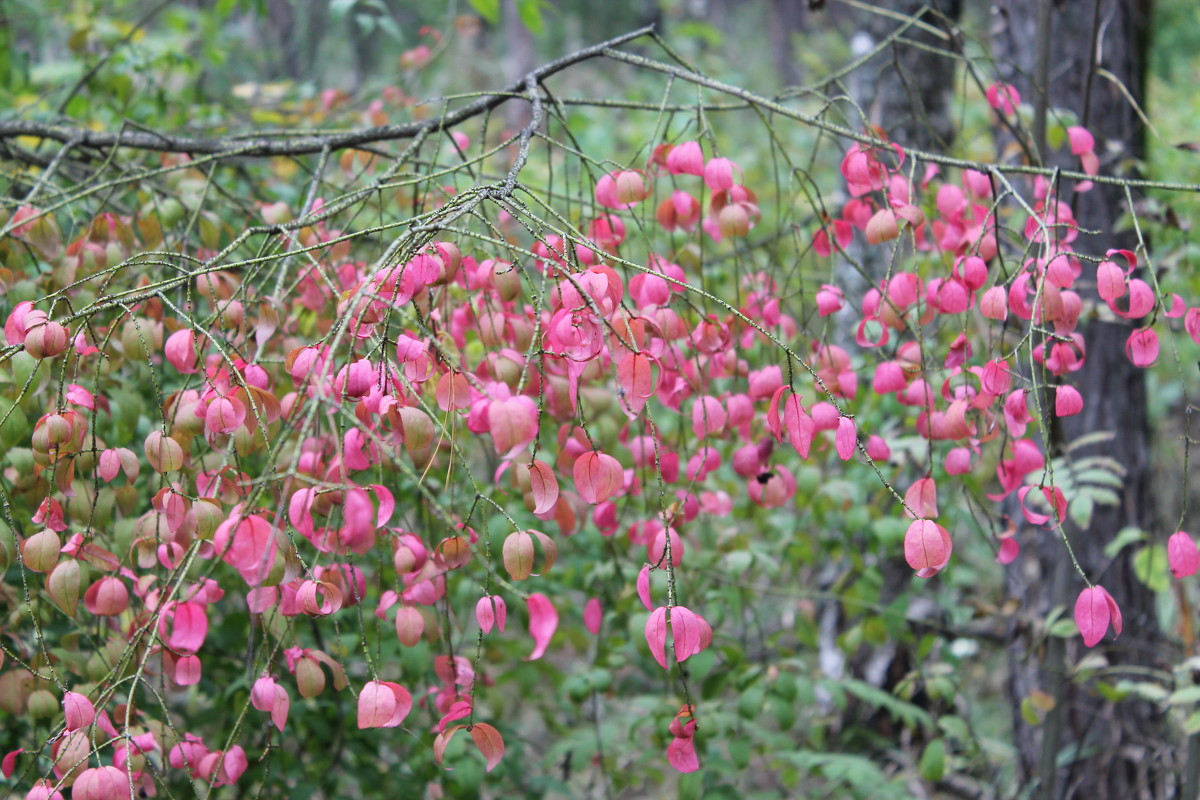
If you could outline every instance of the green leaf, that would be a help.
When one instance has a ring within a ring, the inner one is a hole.
[[[1182,705],[1194,703],[1200,701],[1200,686],[1190,686],[1178,690],[1172,693],[1168,699],[1168,703],[1172,705]]]
[[[1152,545],[1141,548],[1134,556],[1133,565],[1135,574],[1140,581],[1153,591],[1157,592],[1166,591],[1170,585],[1170,578],[1167,569],[1167,556],[1165,547],[1161,545]]]
[[[921,727],[932,728],[934,724],[933,719],[928,712],[916,705],[900,699],[887,692],[862,681],[847,679],[836,682],[838,686],[863,701],[886,711],[893,717],[911,727]]]
[[[1117,685],[1117,689],[1131,692],[1147,700],[1154,702],[1162,702],[1168,698],[1168,692],[1163,686],[1157,683],[1147,682],[1120,681]]]
[[[332,0],[329,6],[330,15],[333,21],[337,22],[342,20],[346,15],[357,4],[357,0]]]
[[[919,762],[918,769],[921,777],[930,782],[935,782],[941,779],[945,773],[945,743],[943,738],[937,738],[927,744]]]
[[[519,0],[517,7],[518,16],[523,24],[536,36],[542,35],[544,31],[544,22],[542,14],[542,0]]]
[[[500,5],[499,0],[469,0],[469,3],[476,12],[492,25],[498,24],[500,19]]]
[[[1104,551],[1105,556],[1109,558],[1113,558],[1129,545],[1144,540],[1146,536],[1145,532],[1138,528],[1134,527],[1127,527],[1120,530],[1114,539],[1105,546]]]
[[[1055,124],[1048,127],[1046,133],[1047,143],[1051,149],[1059,149],[1063,144],[1066,138],[1066,127],[1060,124]]]
[[[1195,711],[1188,716],[1184,724],[1184,730],[1189,735],[1194,735],[1200,732],[1200,711]]]

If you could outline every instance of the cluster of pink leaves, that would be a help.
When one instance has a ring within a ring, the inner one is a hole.
[[[852,146],[841,165],[851,200],[813,234],[813,251],[828,257],[860,235],[876,247],[902,235],[949,267],[938,275],[897,270],[859,298],[855,356],[838,343],[814,341],[804,364],[768,363],[799,330],[767,273],[746,276],[740,306],[701,316],[675,300],[689,289],[691,275],[663,254],[646,253],[640,270],[618,270],[606,255],[629,255],[625,218],[667,185],[653,217],[667,235],[684,236],[698,225],[713,241],[748,235],[761,216],[756,197],[727,158],[705,158],[698,142],[659,146],[645,170],[618,170],[599,179],[595,200],[609,210],[590,222],[587,244],[552,235],[536,241],[528,266],[465,255],[451,242],[436,242],[401,263],[375,270],[349,259],[348,247],[331,247],[333,284],[310,272],[297,285],[300,305],[340,322],[344,333],[315,344],[291,343],[282,371],[217,347],[234,331],[243,352],[266,353],[279,346],[278,322],[236,300],[237,278],[219,273],[201,278],[196,289],[220,311],[213,331],[175,319],[161,358],[188,387],[168,397],[165,424],[137,447],[101,448],[94,462],[99,480],[135,482],[144,464],[164,477],[127,558],[110,552],[96,531],[69,535],[60,499],[72,497],[76,464],[86,464],[93,424],[109,400],[74,383],[35,426],[31,443],[38,471],[52,470],[56,486],[32,520],[43,529],[22,542],[24,568],[46,574],[45,589],[58,606],[75,617],[82,588],[85,609],[116,635],[128,635],[153,618],[157,661],[149,670],[185,687],[199,682],[210,616],[229,592],[244,598],[252,612],[327,618],[369,600],[367,575],[349,559],[387,547],[396,582],[375,600],[375,615],[392,621],[402,646],[439,635],[429,608],[447,597],[447,580],[474,562],[479,535],[465,522],[437,541],[392,524],[397,507],[391,488],[363,478],[400,457],[426,471],[461,426],[487,447],[530,513],[567,536],[590,523],[605,537],[621,532],[645,563],[636,588],[650,615],[644,630],[649,652],[663,669],[705,650],[714,635],[704,616],[672,599],[656,606],[650,595],[650,573],[683,568],[691,525],[700,514],[725,517],[734,509],[733,486],[758,507],[785,507],[798,491],[790,456],[887,459],[891,449],[881,432],[861,432],[852,410],[871,364],[870,391],[912,410],[915,431],[943,447],[944,475],[962,475],[982,462],[987,444],[997,446],[997,502],[1014,493],[1030,525],[1061,525],[1069,499],[1056,487],[1032,483],[1046,466],[1043,452],[1027,431],[1035,421],[1027,383],[1008,359],[977,357],[965,332],[930,354],[937,337],[914,337],[915,328],[973,313],[998,325],[1010,316],[1055,332],[1036,342],[1031,356],[1057,379],[1054,414],[1078,414],[1085,400],[1068,381],[1087,356],[1078,324],[1085,303],[1075,284],[1093,280],[1112,313],[1135,323],[1160,312],[1200,342],[1200,309],[1160,295],[1140,276],[1134,254],[1115,250],[1092,271],[1070,249],[1078,234],[1069,205],[1040,179],[1023,236],[1046,251],[1000,281],[991,266],[999,249],[990,176],[968,170],[951,183],[930,168],[916,187],[900,172],[904,151]],[[255,476],[200,466],[198,451],[255,452],[272,429],[326,416],[341,408],[357,422],[340,432],[316,426],[298,446],[281,487],[285,511],[248,504]],[[505,750],[498,730],[474,719],[475,664],[441,655],[433,666],[437,679],[420,698],[439,714],[434,753],[439,763],[452,736],[466,729],[492,769]],[[113,766],[73,772],[93,751],[62,750],[83,725],[112,726],[110,717],[67,693],[65,733],[52,753],[60,779],[76,781],[76,796],[106,797],[113,782],[147,781],[123,739],[113,747]],[[904,556],[919,577],[932,577],[949,563],[953,542],[939,515],[933,476],[906,487]],[[102,359],[99,343],[22,302],[4,323],[6,340],[38,358]],[[190,733],[167,754],[168,764],[218,785],[236,781],[247,764],[241,748],[213,752]],[[534,578],[552,567],[560,544],[542,530],[526,529],[507,535],[500,560],[513,582]],[[415,704],[403,685],[375,678],[359,689],[358,727],[396,727]],[[321,650],[293,646],[285,661],[302,698],[347,685],[342,665]],[[1089,647],[1121,623],[1118,605],[1100,586],[1082,592],[1075,617]],[[283,732],[291,709],[288,689],[267,669],[255,683],[249,701]],[[544,593],[524,594],[535,660],[548,652],[559,612]],[[694,709],[687,707],[671,723],[670,763],[684,771],[696,769]],[[623,520],[619,503],[662,486],[674,502],[650,519]],[[476,621],[487,636],[506,632],[506,599],[490,590],[475,603]],[[1126,352],[1136,366],[1154,364],[1159,344],[1152,322],[1131,332]],[[1181,531],[1167,545],[1175,575],[1193,574],[1200,560],[1193,539]],[[162,578],[194,558],[227,564],[217,578],[178,583]],[[622,422],[615,449],[580,423],[592,407]],[[814,295],[818,317],[851,312],[843,290],[831,282]],[[551,287],[544,306],[529,303],[523,272],[543,272]],[[424,310],[425,329],[398,330],[393,319],[412,303]],[[673,447],[660,431],[669,414],[689,433]],[[304,567],[285,529],[289,524],[313,549]],[[588,630],[599,632],[604,613],[595,599],[583,611]],[[1016,540],[1007,535],[996,546],[1004,564],[1018,557]],[[162,314],[145,321],[152,343],[164,340]],[[46,246],[53,236],[31,224],[17,232]],[[1089,140],[1076,131],[1071,146],[1088,167]],[[305,241],[330,241],[338,233],[316,225]],[[143,756],[163,745],[147,732],[138,743]],[[81,562],[102,575],[83,590]],[[386,330],[395,348],[369,348]],[[474,342],[484,346],[475,364],[464,361]],[[102,256],[76,241],[77,258]],[[992,104],[1018,102],[1005,91]]]
[[[849,246],[857,229],[871,246],[896,239],[906,227],[916,250],[942,254],[953,262],[949,274],[923,279],[914,273],[896,272],[863,297],[857,342],[863,348],[883,348],[892,332],[903,334],[912,324],[929,325],[936,318],[975,312],[1000,324],[1012,317],[1053,332],[1034,340],[1031,357],[1056,379],[1053,414],[1062,417],[1081,413],[1085,399],[1067,380],[1086,360],[1086,343],[1077,325],[1086,305],[1075,282],[1089,282],[1112,313],[1133,325],[1126,344],[1126,356],[1138,367],[1151,367],[1160,356],[1156,318],[1183,319],[1183,329],[1200,345],[1200,307],[1188,307],[1178,294],[1161,295],[1140,276],[1137,256],[1129,250],[1109,250],[1091,273],[1071,247],[1080,233],[1070,207],[1040,175],[1032,181],[1033,213],[1027,216],[1022,233],[1030,246],[1043,245],[1041,256],[1027,260],[1019,271],[992,285],[989,267],[998,251],[992,177],[964,169],[960,184],[945,182],[935,187],[936,218],[930,223],[912,202],[917,190],[899,170],[905,157],[895,145],[887,151],[851,146],[841,166],[851,198],[838,218],[817,229],[812,246],[821,256]],[[1004,436],[1006,454],[996,468],[1001,491],[988,496],[998,502],[1015,491],[1025,520],[1032,525],[1058,527],[1067,518],[1068,500],[1059,487],[1045,485],[1045,459],[1036,440],[1024,438],[1036,412],[1027,404],[1031,385],[1014,385],[1014,365],[1003,359],[973,364],[973,343],[961,333],[946,350],[942,386],[930,386],[922,375],[925,354],[913,340],[898,345],[895,360],[878,362],[872,386],[877,393],[895,393],[900,402],[922,408],[915,426],[924,437],[957,443],[945,453],[944,468],[947,476],[971,471],[985,443]],[[914,519],[905,536],[905,557],[920,577],[929,577],[946,565],[953,544],[947,530],[932,521],[937,512],[912,491],[928,480],[920,494],[934,497],[933,480],[926,477],[910,488],[905,502]],[[1087,646],[1098,643],[1110,625],[1119,635],[1122,617],[1115,601],[1102,587],[1089,585],[1080,595],[1074,616]],[[1171,571],[1178,577],[1197,571],[1196,544],[1182,530],[1169,538]],[[1098,173],[1094,136],[1078,125],[1067,130],[1070,147],[1086,174]],[[988,102],[1001,114],[1013,114],[1021,99],[1013,87],[999,83],[988,90]],[[826,284],[816,297],[819,315],[838,313],[845,303],[840,288]],[[1017,558],[1020,549],[1010,529],[997,544],[997,561],[1007,564]],[[930,164],[918,188],[929,192],[940,171]],[[1032,506],[1034,488],[1045,513]],[[1083,180],[1075,191],[1088,191],[1092,184]],[[1022,485],[1040,475],[1039,485]]]

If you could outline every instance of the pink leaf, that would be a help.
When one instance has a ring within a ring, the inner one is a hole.
[[[648,610],[653,610],[650,591],[650,574],[651,566],[645,563],[639,573],[636,584],[639,598]]]
[[[1148,367],[1154,364],[1158,357],[1160,348],[1157,335],[1153,329],[1148,327],[1138,329],[1132,332],[1127,340],[1126,349],[1127,356],[1134,365],[1140,367]]]
[[[1055,406],[1055,414],[1060,417],[1071,416],[1080,413],[1083,407],[1083,400],[1077,389],[1069,385],[1063,384],[1056,387]]]
[[[188,686],[198,684],[201,678],[201,663],[198,657],[194,655],[190,655],[179,658],[176,662],[175,673],[175,681],[182,686]]]
[[[651,654],[659,665],[665,669],[668,669],[665,652],[667,629],[666,615],[667,609],[663,607],[657,607],[651,614],[647,621],[645,628],[645,635]]]
[[[675,769],[682,773],[690,773],[699,770],[699,762],[694,747],[694,740],[690,737],[685,738],[675,737],[668,747],[667,755],[668,761]]]
[[[728,416],[720,401],[710,396],[700,396],[694,402],[692,408],[692,417],[693,431],[698,439],[702,439],[711,434],[718,434],[725,426]]]
[[[1074,609],[1074,618],[1087,647],[1092,647],[1102,640],[1113,617],[1112,613],[1115,603],[1104,589],[1098,585],[1081,590]],[[1116,628],[1119,635],[1121,625],[1117,622]]]
[[[65,729],[69,732],[89,726],[95,718],[95,708],[89,699],[85,695],[69,691],[64,694],[62,703],[65,715]]]
[[[603,615],[603,611],[600,602],[598,598],[593,597],[589,599],[585,605],[583,615],[585,626],[589,632],[594,635],[598,634],[600,629]]]
[[[703,617],[682,606],[676,606],[671,609],[671,625],[674,650],[677,661],[682,662],[707,648],[712,640],[712,629]]]
[[[360,693],[358,701],[358,729],[398,727],[412,709],[411,694],[397,683],[384,681],[373,681],[366,684]]]
[[[933,519],[939,516],[936,493],[936,486],[933,478],[923,478],[914,482],[905,494],[905,502],[911,510],[905,512],[915,519]]]
[[[7,753],[0,762],[0,771],[6,779],[11,778],[15,769],[16,758],[24,751],[24,748],[19,748]]]
[[[506,619],[506,604],[502,597],[488,595],[490,596],[481,597],[476,606],[476,617],[481,629],[485,634],[490,632],[494,625],[500,632],[504,631]]]
[[[1172,573],[1176,578],[1180,578],[1196,574],[1200,566],[1200,552],[1195,541],[1188,533],[1181,530],[1169,537],[1167,547],[1169,564]]]
[[[995,560],[1002,565],[1006,565],[1014,561],[1019,554],[1020,548],[1019,544],[1014,537],[1006,537],[1001,539],[998,551]]]
[[[843,416],[839,418],[837,431],[835,435],[835,444],[839,457],[844,461],[848,461],[853,455],[857,439],[854,422],[851,418]]]
[[[544,594],[536,593],[529,596],[526,601],[530,617],[529,624],[529,631],[535,643],[535,647],[532,653],[525,660],[530,661],[539,659],[544,655],[549,643],[555,632],[558,624],[558,614],[552,603]]]
[[[206,427],[210,432],[220,434],[229,434],[235,432],[242,424],[246,417],[246,410],[244,404],[234,396],[216,398],[208,406],[205,418]]]
[[[917,519],[911,523],[905,534],[904,545],[906,561],[917,573],[918,577],[926,578],[934,575],[948,564],[952,549],[952,542],[948,532],[941,526],[928,519]]]
[[[594,505],[610,499],[621,487],[623,482],[623,470],[616,458],[598,451],[591,451],[583,454],[576,459],[573,470],[577,491],[584,501]]]
[[[529,468],[530,490],[533,496],[535,505],[533,511],[534,515],[545,514],[553,509],[558,500],[559,494],[559,488],[557,480],[552,469],[543,462],[534,460]]]

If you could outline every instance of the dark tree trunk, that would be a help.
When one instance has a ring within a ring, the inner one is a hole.
[[[916,19],[924,25],[911,25],[903,33],[903,38],[919,45],[894,41],[856,73],[855,96],[868,115],[868,122],[881,128],[891,140],[909,146],[946,151],[953,139],[954,125],[950,112],[953,82],[946,78],[954,72],[955,61],[926,48],[950,50],[949,43],[925,26],[942,29],[958,20],[961,10],[961,0],[884,0],[873,4],[899,15]],[[861,32],[867,37],[858,39],[855,45],[869,51],[905,24],[892,15],[863,12]]]
[[[1108,703],[1089,686],[1069,678],[1070,668],[1085,653],[1078,639],[1046,638],[1043,623],[1051,607],[1064,606],[1068,615],[1084,583],[1074,571],[1060,539],[1040,531],[1027,531],[1023,543],[1026,555],[1008,571],[1009,590],[1022,606],[1011,640],[1014,731],[1022,779],[1041,798],[1088,798],[1094,800],[1173,796],[1177,769],[1165,717],[1153,704],[1135,700]],[[1015,85],[1026,102],[1071,111],[1095,135],[1104,173],[1114,171],[1143,154],[1142,129],[1136,111],[1113,82],[1095,74],[1093,59],[1099,52],[1103,66],[1142,103],[1150,0],[1003,0],[996,4],[994,51],[1001,78]],[[1129,547],[1114,562],[1103,549],[1124,526],[1136,526],[1155,534],[1156,510],[1150,482],[1146,395],[1143,372],[1128,361],[1123,348],[1132,326],[1092,319],[1080,325],[1088,347],[1085,367],[1071,378],[1085,399],[1084,413],[1061,421],[1049,446],[1052,452],[1090,432],[1112,431],[1116,436],[1075,455],[1103,454],[1118,460],[1127,471],[1118,506],[1098,506],[1088,529],[1066,528],[1080,565],[1093,582],[1103,585],[1119,603],[1125,618],[1124,634],[1097,647],[1113,664],[1163,667],[1167,661],[1150,591],[1135,577]],[[1136,236],[1115,232],[1119,218],[1130,210],[1122,188],[1099,186],[1077,195],[1065,184],[1060,197],[1071,205],[1080,228],[1099,232],[1081,235],[1072,245],[1081,254],[1103,257],[1109,248],[1137,248]],[[1030,726],[1019,712],[1021,700],[1034,691],[1046,692],[1057,702],[1042,725]],[[1078,169],[1078,161],[1065,147],[1049,153],[1037,140],[1032,145],[1047,165]],[[1045,64],[1039,62],[1039,49],[1048,54]],[[1085,277],[1095,261],[1084,265]],[[1039,41],[1039,29],[1049,37]]]

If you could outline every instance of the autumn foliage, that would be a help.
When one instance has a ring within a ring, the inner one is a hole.
[[[1141,253],[1089,253],[1071,212],[1072,197],[1099,175],[1092,135],[1071,126],[1068,143],[1081,173],[1058,181],[982,163],[965,170],[918,158],[869,130],[842,141],[837,205],[806,215],[799,249],[826,277],[800,284],[747,248],[792,200],[740,159],[744,143],[675,125],[641,150],[593,153],[578,165],[586,196],[539,195],[535,176],[520,196],[467,170],[472,163],[546,169],[527,139],[472,141],[464,124],[450,148],[468,164],[399,190],[383,166],[342,168],[346,187],[368,184],[411,213],[382,239],[337,198],[258,205],[255,218],[221,218],[197,204],[195,235],[174,235],[157,203],[82,220],[45,200],[3,212],[4,396],[0,435],[12,450],[5,476],[5,598],[0,707],[25,744],[4,759],[4,777],[18,773],[28,797],[116,798],[192,780],[218,786],[268,779],[256,762],[314,706],[346,693],[358,729],[403,728],[421,756],[449,770],[477,749],[488,773],[502,765],[515,718],[496,715],[503,673],[540,659],[567,670],[574,654],[610,640],[631,644],[638,680],[665,681],[655,722],[662,760],[682,773],[698,770],[705,756],[705,702],[687,680],[686,662],[738,635],[728,610],[706,606],[703,587],[734,544],[713,533],[734,520],[806,503],[801,470],[870,484],[902,531],[885,555],[931,581],[953,566],[966,531],[943,508],[968,479],[982,482],[996,571],[1019,561],[1018,524],[1063,538],[1074,500],[1055,481],[1045,443],[1056,419],[1080,413],[1092,400],[1071,384],[1089,352],[1078,321],[1095,313],[1128,322],[1127,358],[1141,368],[1200,344],[1200,305],[1161,286]],[[1083,573],[1073,617],[1088,648],[1121,632],[1120,600]],[[192,192],[208,167],[172,154],[160,159],[170,191]],[[1176,578],[1196,573],[1197,544],[1182,530],[1163,537]],[[190,724],[189,687],[226,698],[228,719]],[[995,115],[1019,115],[1017,91],[999,84],[986,92]],[[887,268],[848,280],[840,267],[872,253]],[[619,566],[595,578],[584,554]]]

